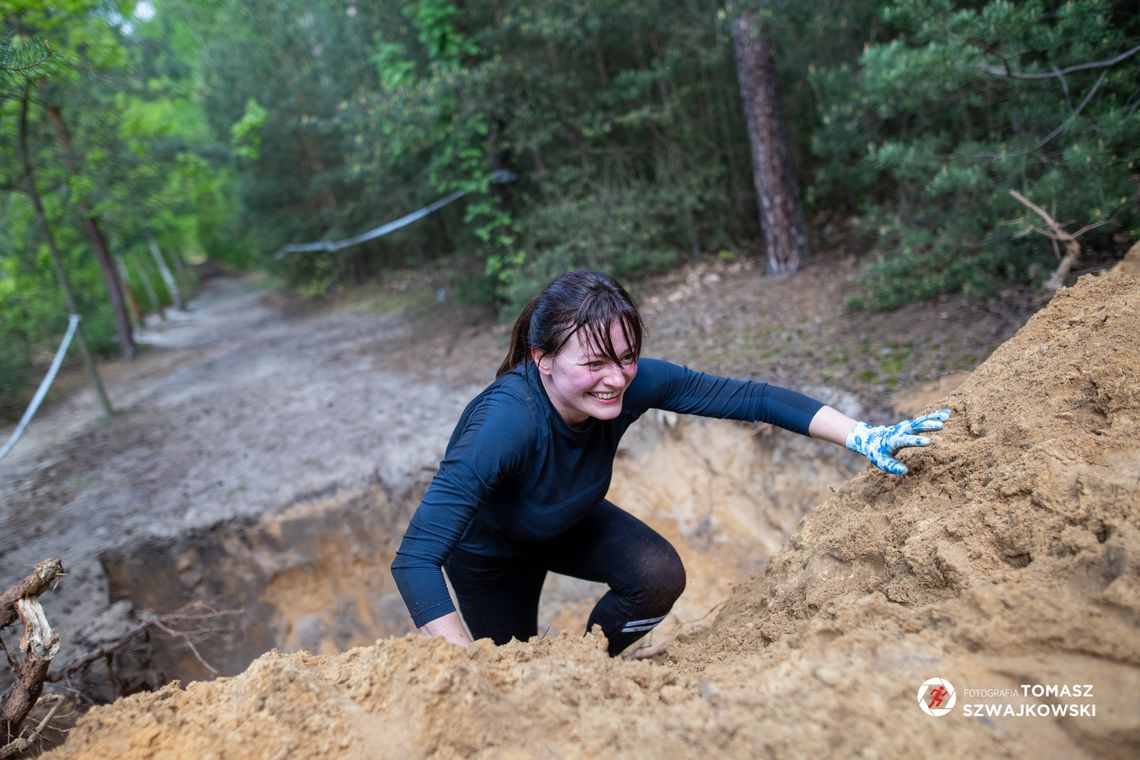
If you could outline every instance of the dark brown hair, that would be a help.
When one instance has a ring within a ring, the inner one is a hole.
[[[529,359],[532,347],[544,354],[554,356],[558,354],[572,335],[584,329],[583,338],[591,348],[616,362],[622,362],[613,344],[610,327],[617,321],[635,357],[639,358],[645,329],[636,305],[624,288],[612,277],[605,273],[593,271],[574,271],[563,274],[550,283],[539,295],[526,305],[515,322],[509,351],[496,376],[500,376]]]

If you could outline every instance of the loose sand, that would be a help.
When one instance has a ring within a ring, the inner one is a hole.
[[[1117,272],[1086,278],[1062,291],[945,400],[956,413],[933,447],[905,455],[912,474],[900,480],[866,469],[809,514],[763,574],[737,586],[717,616],[671,644],[666,654],[647,661],[610,660],[599,637],[570,634],[497,648],[482,642],[466,650],[417,636],[387,639],[337,655],[267,653],[240,676],[136,695],[90,712],[51,758],[204,758],[476,756],[481,757],[841,756],[900,757],[943,752],[976,757],[1140,757],[1140,458],[1136,439],[1140,413],[1140,276]],[[965,717],[968,704],[1095,704],[1095,717]],[[957,706],[948,716],[931,718],[916,704],[920,684],[932,677],[947,678],[957,689]],[[978,690],[1022,690],[1021,685],[1092,684],[1091,698],[979,697]]]

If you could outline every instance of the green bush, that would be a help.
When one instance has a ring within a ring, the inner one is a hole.
[[[35,380],[32,370],[32,348],[22,336],[6,331],[0,331],[0,419],[7,420],[16,419],[21,415],[33,389]]]
[[[93,353],[103,356],[117,356],[120,350],[120,346],[114,314],[109,304],[98,304],[85,312],[81,323],[87,343]],[[69,353],[76,350],[74,344]]]
[[[633,184],[626,186],[601,186],[594,192],[575,197],[565,197],[537,206],[521,220],[521,227],[527,231],[524,259],[511,273],[503,290],[504,313],[514,314],[552,279],[565,271],[584,268],[603,270],[621,279],[632,279],[656,272],[676,262],[679,246],[664,237],[662,230],[668,229],[665,219],[670,207],[668,191],[641,184]]]
[[[1129,35],[1113,21],[1110,4],[1101,0],[965,3],[948,0],[893,0],[881,14],[893,39],[866,47],[856,70],[840,67],[813,73],[816,90],[821,93],[821,125],[812,141],[819,163],[811,196],[860,199],[866,227],[878,235],[877,249],[861,280],[865,290],[858,303],[884,309],[949,291],[985,296],[1003,282],[1043,282],[1057,263],[1050,243],[1041,236],[1024,234],[1027,226],[1043,224],[1009,195],[1011,188],[1021,192],[1071,230],[1102,224],[1092,244],[1112,244],[1108,232],[1132,240],[1140,230],[1136,177],[1140,154],[1140,117],[1135,99],[1135,82],[1140,80],[1140,55],[1108,67],[1080,68],[1055,77],[1051,72],[1084,63],[1111,59],[1129,48]]]

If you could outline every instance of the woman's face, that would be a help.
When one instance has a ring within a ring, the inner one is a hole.
[[[637,360],[617,320],[610,327],[610,336],[617,355],[624,360],[618,364],[591,346],[588,341],[580,341],[581,332],[573,333],[557,356],[544,355],[532,348],[532,356],[539,370],[543,384],[554,407],[568,425],[580,425],[591,417],[603,420],[615,419],[621,412],[624,393],[637,373]]]

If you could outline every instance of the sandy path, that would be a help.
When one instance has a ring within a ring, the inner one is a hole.
[[[167,537],[236,517],[274,513],[302,500],[360,488],[376,479],[388,490],[399,490],[421,468],[434,466],[464,403],[479,388],[447,373],[421,371],[407,362],[416,352],[386,350],[414,342],[406,316],[362,307],[289,318],[265,291],[242,281],[221,281],[199,296],[188,313],[152,329],[144,338],[153,349],[131,365],[110,365],[105,371],[107,388],[119,413],[111,420],[102,420],[90,391],[83,391],[41,413],[27,435],[0,466],[0,580],[21,578],[39,560],[61,556],[69,576],[52,597],[52,618],[65,642],[80,647],[112,637],[125,623],[123,606],[107,607],[107,583],[97,557],[102,550],[155,537]],[[488,353],[486,376],[494,359]]]

